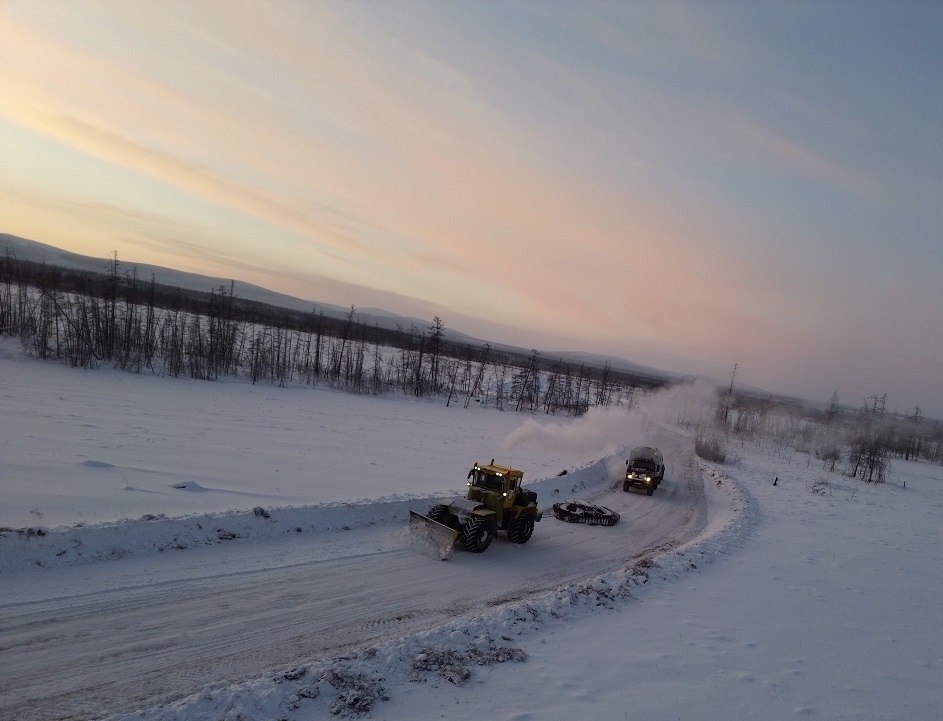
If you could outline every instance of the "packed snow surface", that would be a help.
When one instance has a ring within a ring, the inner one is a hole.
[[[691,386],[640,399],[632,409],[596,410],[577,420],[525,415],[399,397],[365,398],[319,388],[254,386],[237,381],[207,382],[74,369],[28,359],[9,341],[0,344],[0,484],[0,719],[35,720],[107,718],[142,721],[302,720],[356,715],[380,719],[792,719],[938,719],[943,675],[942,548],[943,468],[895,460],[889,483],[871,486],[823,469],[818,461],[776,442],[730,444],[732,460],[720,467],[696,459],[691,436],[676,423],[703,412],[706,393]],[[457,550],[448,562],[434,559],[409,529],[407,512],[462,493],[470,462],[492,459],[524,469],[526,486],[537,491],[544,515],[529,544],[513,545],[502,535],[480,556]],[[622,492],[619,477],[629,448],[645,443],[666,452],[667,479],[653,496]],[[553,502],[570,498],[602,503],[623,516],[612,528],[565,524],[548,513]]]

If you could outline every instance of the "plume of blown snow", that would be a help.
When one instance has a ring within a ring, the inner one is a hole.
[[[695,427],[710,420],[717,404],[717,387],[707,381],[697,380],[693,382],[674,385],[643,396],[629,409],[622,407],[594,407],[578,419],[541,423],[530,417],[505,437],[501,451],[510,452],[521,447],[544,448],[585,460],[607,456],[630,446],[640,444],[654,425],[665,425]]]
[[[565,422],[539,423],[530,417],[505,437],[501,450],[508,452],[520,447],[532,447],[552,449],[570,455],[585,458],[596,458],[607,455],[623,448],[644,432],[644,419],[635,409],[594,407],[577,419]]]
[[[660,390],[645,397],[639,405],[641,413],[654,422],[683,427],[701,427],[711,422],[717,409],[719,386],[704,379],[697,379],[690,382],[679,383]]]

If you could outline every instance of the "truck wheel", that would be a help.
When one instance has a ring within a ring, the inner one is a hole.
[[[535,523],[532,516],[521,516],[514,520],[508,525],[507,534],[510,541],[521,544],[526,543],[531,537],[534,531]]]
[[[646,489],[646,493],[648,496],[652,496],[654,492],[655,488],[656,487],[650,486]]]
[[[630,484],[626,481],[624,481],[623,486],[623,490],[626,492],[630,491]]]
[[[480,553],[486,550],[493,539],[495,534],[493,526],[488,520],[481,518],[473,517],[466,522],[462,528],[462,540],[464,548],[473,553]]]

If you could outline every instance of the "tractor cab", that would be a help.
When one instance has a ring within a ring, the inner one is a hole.
[[[523,471],[495,464],[480,464],[476,462],[468,473],[468,499],[480,502],[497,510],[498,507],[504,508],[513,504],[520,489],[523,476]]]

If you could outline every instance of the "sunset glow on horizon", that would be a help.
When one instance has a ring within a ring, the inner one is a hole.
[[[402,297],[385,310],[440,316],[446,326],[477,335],[480,319],[520,329],[490,340],[546,350],[579,350],[613,355],[667,370],[727,377],[736,362],[742,383],[825,402],[836,388],[842,401],[856,406],[866,394],[887,392],[890,407],[943,417],[943,330],[936,314],[943,306],[943,64],[943,5],[931,3],[525,2],[165,2],[10,0],[0,5],[0,231],[81,253],[234,278],[314,301],[362,307],[371,303],[357,285]],[[353,285],[326,298],[322,277]]]

